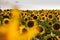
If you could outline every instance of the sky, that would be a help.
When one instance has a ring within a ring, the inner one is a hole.
[[[25,10],[34,10],[47,9],[60,9],[60,0],[0,0],[0,8],[3,9],[8,9],[13,7],[16,6],[20,9]]]

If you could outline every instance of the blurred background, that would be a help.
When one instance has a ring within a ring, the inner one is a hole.
[[[22,10],[27,10],[27,9],[31,10],[35,10],[46,9],[60,9],[60,0],[0,0],[0,8],[2,9],[6,9],[13,8],[15,6]]]

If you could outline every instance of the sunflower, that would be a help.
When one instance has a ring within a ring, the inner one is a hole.
[[[59,15],[56,17],[59,22],[60,20],[60,15]]]
[[[28,20],[33,20],[32,16],[31,18],[30,15],[26,16],[25,16],[24,20],[25,20],[26,23]],[[27,21],[26,22],[26,20],[27,20]]]
[[[53,20],[55,17],[53,13],[48,13],[47,17],[49,21],[50,20]]]
[[[56,16],[58,15],[58,11],[56,10],[52,12],[54,13],[53,14]]]
[[[35,20],[39,19],[39,16],[35,15],[33,16],[33,20]]]
[[[47,19],[47,17],[43,16],[41,16],[40,19],[40,21],[46,21]]]
[[[52,25],[52,30],[56,31],[60,31],[60,24],[58,23],[56,23]]]
[[[48,23],[49,26],[52,26],[53,24],[52,20],[51,22],[50,20]]]
[[[3,20],[3,24],[8,24],[10,20],[8,18],[4,18]]]
[[[44,34],[45,32],[45,30],[43,26],[39,25],[38,24],[37,28],[36,28],[39,34]]]
[[[28,32],[28,30],[25,26],[21,25],[20,25],[19,29],[21,29],[19,31],[20,35]]]
[[[29,20],[27,23],[27,26],[30,28],[34,27],[36,24],[37,23],[33,20]]]

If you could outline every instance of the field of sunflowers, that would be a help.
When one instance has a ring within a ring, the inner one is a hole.
[[[44,9],[40,10],[26,10],[12,9],[8,9],[4,10],[0,9],[0,40],[60,40],[60,10],[42,10]]]

